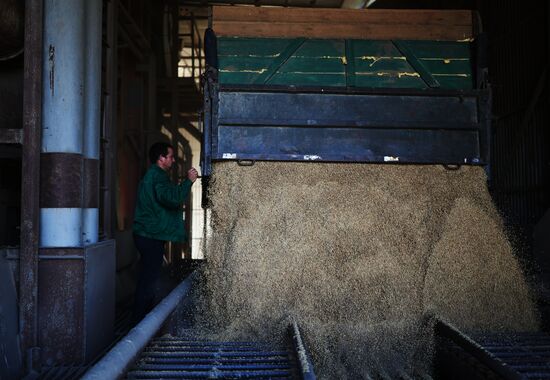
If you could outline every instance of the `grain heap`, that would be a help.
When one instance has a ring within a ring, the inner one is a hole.
[[[365,366],[383,369],[391,378],[400,373],[430,370],[430,329],[422,326],[425,312],[435,313],[467,331],[479,329],[501,330],[532,330],[537,328],[537,319],[527,286],[486,187],[485,175],[480,167],[464,167],[456,171],[449,171],[440,166],[292,163],[257,163],[252,167],[241,167],[232,162],[216,163],[210,191],[212,206],[212,233],[207,242],[207,265],[205,271],[204,313],[224,339],[279,339],[290,316],[296,319],[303,329],[320,378],[362,378]]]

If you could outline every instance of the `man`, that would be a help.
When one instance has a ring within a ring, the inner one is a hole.
[[[175,161],[174,156],[174,148],[169,144],[160,142],[152,145],[149,151],[149,159],[152,164],[139,184],[133,228],[134,242],[141,256],[141,267],[135,297],[133,315],[135,323],[140,321],[150,310],[154,305],[154,285],[159,275],[163,260],[165,241],[184,242],[187,238],[184,226],[182,205],[188,196],[192,185],[198,177],[197,169],[192,168],[188,171],[186,180],[176,184],[171,181],[168,174]]]

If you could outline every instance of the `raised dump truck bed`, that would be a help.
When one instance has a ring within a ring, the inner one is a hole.
[[[432,11],[428,20],[417,20],[420,16],[413,11],[395,11],[378,13],[385,19],[376,21],[377,12],[345,10],[346,15],[336,12],[335,21],[328,21],[319,10],[255,10],[245,9],[227,10],[222,7],[214,7],[213,26],[205,38],[209,69],[204,88],[204,133],[202,167],[203,175],[210,176],[212,160],[260,160],[448,164],[485,165],[489,163],[490,117],[491,97],[483,76],[484,70],[478,58],[480,49],[469,12]],[[403,28],[393,28],[389,20],[405,20],[406,16],[415,21],[405,22]],[[315,23],[322,31],[311,29],[313,37],[297,35]],[[369,21],[369,33],[364,34],[360,21]],[[278,22],[266,29],[258,20]],[[238,21],[244,26],[240,30],[234,27]],[[343,18],[337,16],[348,16],[348,26]]]
[[[205,154],[212,160],[267,160],[367,162],[435,163],[446,164],[488,164],[489,142],[487,115],[480,115],[479,110],[488,110],[489,97],[486,93],[462,92],[460,96],[450,93],[418,91],[370,92],[365,91],[343,92],[327,90],[319,93],[297,89],[264,89],[220,87],[214,92],[213,105],[215,109],[210,131],[204,130],[212,139]]]

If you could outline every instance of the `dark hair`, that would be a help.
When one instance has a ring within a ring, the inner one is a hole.
[[[174,147],[170,144],[163,142],[157,142],[152,145],[149,150],[149,157],[151,164],[152,164],[156,163],[160,156],[164,156],[168,155],[168,148],[170,148],[174,151]]]

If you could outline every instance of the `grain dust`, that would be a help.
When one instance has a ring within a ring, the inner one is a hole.
[[[533,330],[537,328],[537,319],[528,288],[486,187],[485,171],[477,167],[466,167],[453,171],[437,166],[257,162],[253,167],[242,167],[233,162],[215,163],[210,190],[212,206],[211,234],[207,240],[202,308],[198,323],[214,331],[218,339],[265,339],[280,340],[289,318],[295,318],[304,331],[306,344],[312,353],[317,375],[321,378],[364,378],[368,368],[392,377],[430,371],[432,330],[423,323],[426,313],[434,313],[467,330]]]

